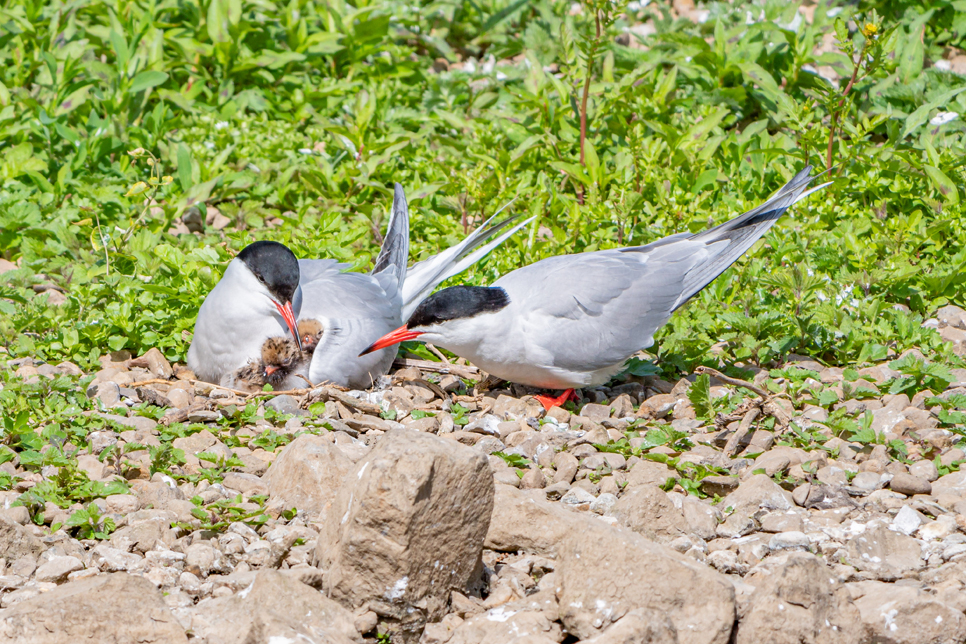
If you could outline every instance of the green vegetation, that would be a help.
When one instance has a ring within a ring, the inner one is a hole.
[[[70,360],[88,369],[107,350],[160,348],[170,360],[183,360],[198,306],[233,254],[255,238],[278,239],[305,257],[336,257],[366,270],[377,248],[393,180],[405,185],[412,209],[413,260],[437,252],[513,197],[512,211],[537,215],[532,227],[462,279],[477,284],[545,256],[639,243],[725,220],[761,201],[807,161],[822,170],[831,157],[833,185],[798,206],[767,235],[770,252],[753,251],[682,310],[658,336],[657,365],[670,374],[711,359],[709,349],[719,341],[722,360],[769,364],[792,351],[830,364],[862,366],[918,347],[934,365],[959,364],[922,320],[946,303],[965,304],[964,119],[966,79],[936,65],[946,52],[966,49],[966,23],[959,3],[860,2],[858,6],[819,4],[806,21],[789,2],[708,3],[702,21],[676,16],[664,3],[557,2],[381,3],[255,2],[247,0],[0,2],[0,181],[0,256],[20,265],[0,283],[0,333],[8,355]],[[912,364],[893,388],[913,392],[946,374]],[[66,303],[48,303],[50,285],[64,290]]]

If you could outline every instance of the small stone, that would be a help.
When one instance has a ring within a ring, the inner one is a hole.
[[[588,506],[596,500],[596,497],[588,491],[582,487],[574,486],[565,494],[561,497],[560,502],[565,505],[576,506],[587,504]]]
[[[790,459],[788,455],[780,452],[765,452],[756,459],[752,469],[755,470],[763,469],[765,474],[770,477],[778,473],[786,470],[790,464]]]
[[[579,466],[578,459],[570,453],[564,452],[559,452],[554,456],[553,465],[555,469],[555,474],[553,479],[553,483],[571,483],[575,476]]]
[[[723,497],[735,490],[738,486],[740,482],[738,476],[728,476],[716,475],[703,478],[700,482],[700,487],[702,492],[710,496],[717,495]]]
[[[933,461],[927,460],[923,460],[912,464],[909,468],[909,474],[925,480],[931,483],[939,478],[938,471]]]
[[[609,493],[602,493],[590,504],[590,511],[599,515],[605,515],[618,501],[617,497],[613,494]]]
[[[560,407],[552,407],[546,414],[545,418],[551,418],[559,424],[565,424],[569,423],[571,416],[570,412]]]
[[[292,395],[284,394],[272,398],[265,403],[265,407],[273,410],[281,414],[299,415],[301,411],[297,400]]]
[[[157,348],[152,348],[141,357],[147,362],[149,370],[157,377],[163,379],[170,379],[173,375],[173,370],[169,362]]]
[[[932,490],[932,485],[928,480],[909,474],[896,474],[890,482],[890,490],[911,496],[918,494],[931,494]]]
[[[605,452],[603,453],[594,454],[584,459],[582,464],[586,469],[597,470],[603,467],[608,467],[612,470],[619,470],[624,468],[626,464],[626,460],[623,455],[614,453]]]
[[[800,532],[804,530],[804,522],[801,515],[797,512],[790,511],[788,512],[771,512],[761,518],[760,523],[762,531],[771,533]]]
[[[39,582],[60,583],[67,581],[68,575],[76,571],[83,570],[84,566],[81,560],[72,556],[53,556],[36,570],[34,579]]]
[[[903,505],[893,520],[892,525],[900,532],[906,535],[910,535],[916,532],[922,524],[922,520],[921,515],[908,505]]]
[[[920,527],[918,536],[926,541],[931,541],[944,539],[956,531],[958,526],[953,515],[941,515],[934,521]]]
[[[581,409],[580,415],[597,423],[600,423],[610,418],[611,412],[611,408],[604,405],[593,403],[589,403]]]
[[[730,550],[717,550],[707,555],[707,563],[721,573],[726,574],[739,574],[745,570],[739,561],[737,553]]]
[[[538,468],[528,469],[520,481],[520,489],[543,489],[546,485],[546,478],[542,471]]]
[[[120,388],[116,383],[104,381],[94,381],[88,387],[86,393],[89,398],[96,398],[104,407],[109,409],[117,405],[122,404],[120,400]]]
[[[204,410],[197,410],[189,413],[188,417],[188,421],[192,423],[206,423],[218,421],[221,416],[219,412]]]
[[[875,472],[860,472],[852,479],[851,486],[863,491],[871,492],[881,487],[881,483],[882,475]]]
[[[773,551],[791,549],[804,549],[809,547],[809,539],[803,532],[795,531],[778,533],[774,535],[769,542],[769,548]]]
[[[795,488],[792,493],[793,500],[795,504],[803,508],[809,495],[811,485],[808,483],[803,483]]]

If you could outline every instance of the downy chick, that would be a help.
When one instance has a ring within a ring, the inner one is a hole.
[[[297,326],[298,334],[301,339],[303,352],[307,358],[311,357],[323,334],[323,326],[318,320],[312,319],[299,320]]]
[[[276,389],[280,388],[285,379],[303,364],[309,356],[299,351],[295,341],[289,338],[281,337],[269,337],[263,344],[261,350],[261,360],[253,361],[235,371],[232,375],[232,388],[248,391],[260,391],[266,383]]]

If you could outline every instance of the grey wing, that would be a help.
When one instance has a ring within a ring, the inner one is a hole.
[[[330,260],[300,260],[300,270],[303,262],[325,262],[328,266],[309,266],[311,279],[301,283],[303,301],[300,318],[318,319],[323,325],[322,336],[313,354],[307,377],[314,383],[330,382],[344,386],[359,387],[369,386],[375,378],[387,371],[396,353],[396,347],[379,351],[360,358],[358,354],[380,337],[401,325],[401,301],[395,282],[390,280],[385,289],[381,283],[380,276],[341,271],[346,267]],[[386,292],[392,289],[392,296]]]
[[[553,365],[565,369],[585,370],[594,366],[602,368],[622,361],[653,342],[653,335],[669,318],[679,297],[688,272],[707,258],[709,248],[703,243],[677,239],[671,243],[550,258],[511,273],[493,284],[506,288],[512,303],[526,311],[520,316],[520,328],[529,346],[545,356],[552,356]]]

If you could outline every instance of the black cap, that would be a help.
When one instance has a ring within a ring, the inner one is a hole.
[[[429,297],[418,306],[405,325],[410,329],[429,326],[450,320],[473,317],[482,313],[499,311],[511,302],[504,288],[496,287],[454,286],[440,290]]]
[[[246,264],[249,269],[267,288],[272,296],[281,303],[291,302],[299,283],[300,276],[297,257],[285,245],[272,241],[255,241],[240,252],[237,258]]]

